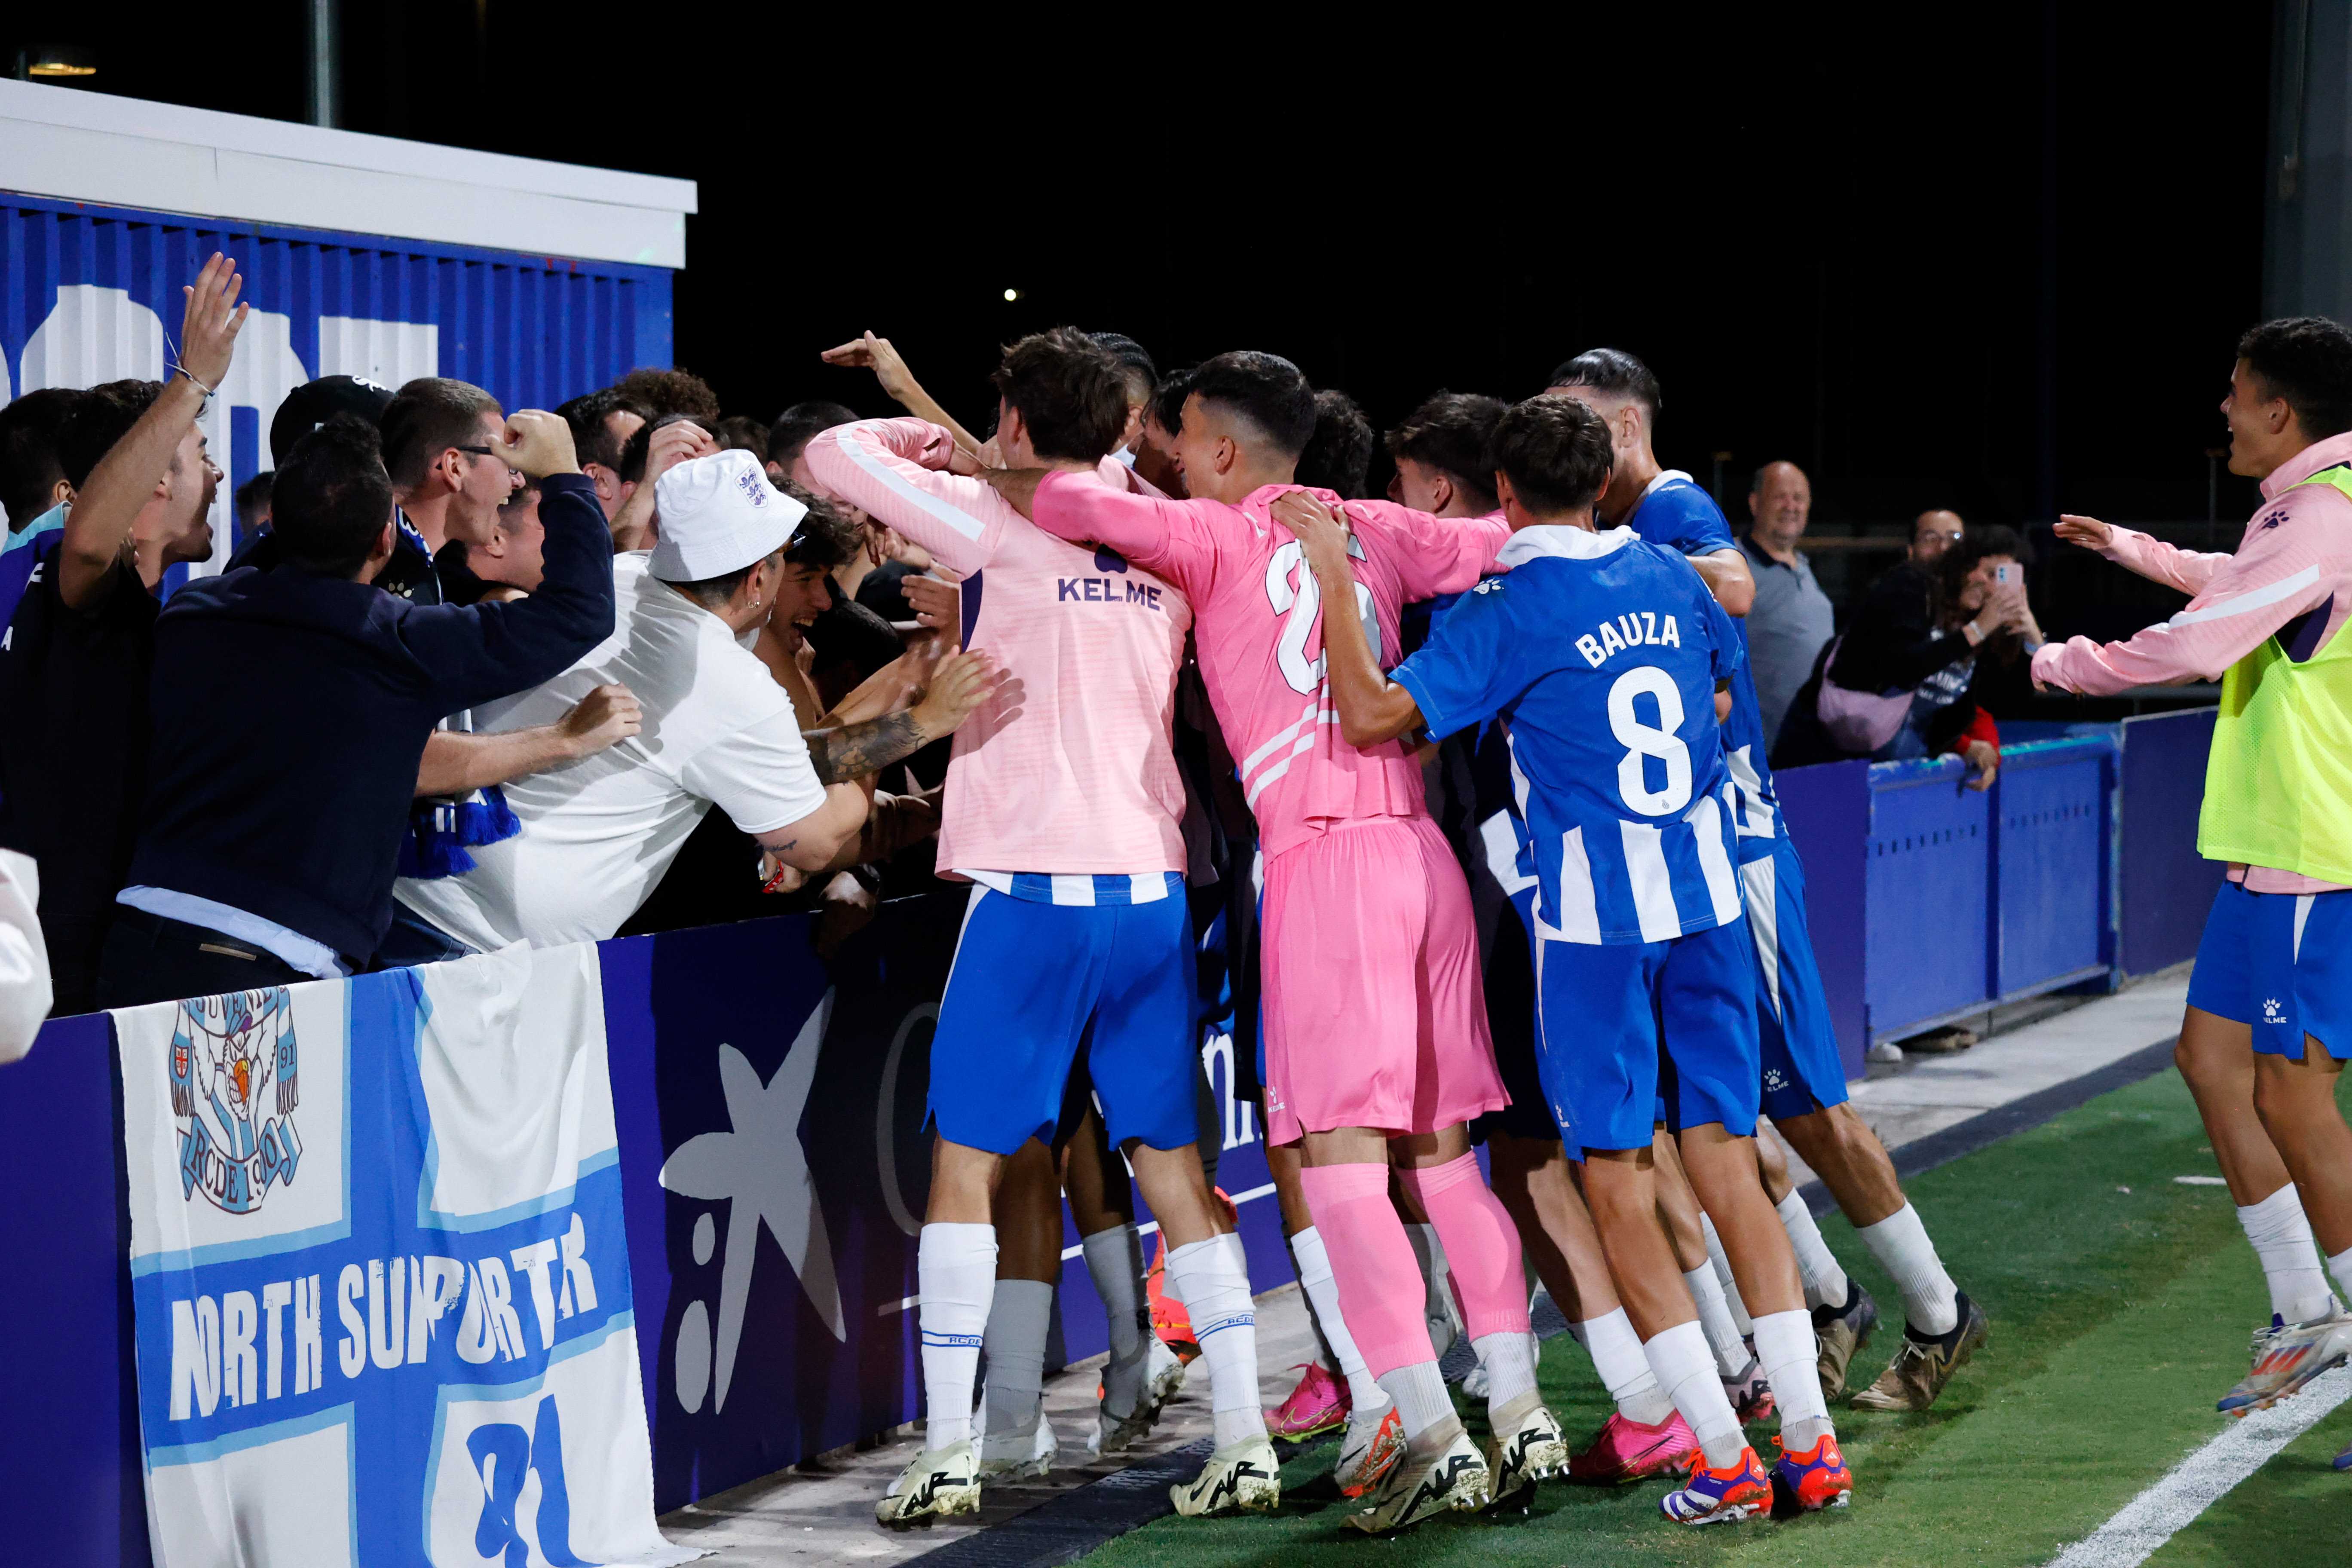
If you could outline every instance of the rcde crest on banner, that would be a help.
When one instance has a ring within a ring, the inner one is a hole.
[[[549,1568],[685,1563],[698,1554],[666,1543],[654,1524],[651,1460],[639,1374],[596,950],[582,945],[126,1010],[114,1015],[121,1060],[138,1376],[152,1549],[157,1564]]]
[[[179,1165],[184,1196],[202,1195],[219,1208],[242,1215],[261,1205],[272,1183],[291,1183],[302,1151],[292,1113],[299,1100],[298,1049],[289,990],[283,986],[181,1002],[167,1060],[172,1107],[180,1127]]]

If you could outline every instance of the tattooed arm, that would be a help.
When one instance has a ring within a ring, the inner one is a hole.
[[[975,710],[993,696],[1003,678],[985,654],[961,653],[941,660],[920,700],[902,711],[832,729],[809,731],[804,735],[818,778],[828,784],[870,775],[952,732]]]

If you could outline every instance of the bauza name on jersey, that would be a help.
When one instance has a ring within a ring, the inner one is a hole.
[[[1600,668],[1611,655],[1647,644],[1680,647],[1682,642],[1675,616],[1644,610],[1601,622],[1595,632],[1578,637],[1575,645],[1592,668]]]

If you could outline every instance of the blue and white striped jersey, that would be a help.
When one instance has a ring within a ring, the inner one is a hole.
[[[1509,741],[1515,792],[1534,847],[1538,933],[1545,939],[1592,944],[1660,942],[1738,921],[1743,910],[1732,858],[1734,798],[1713,700],[1717,683],[1730,679],[1745,659],[1738,631],[1679,552],[1639,541],[1627,528],[1597,532],[1542,524],[1516,531],[1498,557],[1510,574],[1483,582],[1434,626],[1427,645],[1391,673],[1412,696],[1434,736],[1499,716]]]
[[[1778,832],[1777,796],[1768,759],[1772,737],[1765,734],[1752,673],[1743,658],[1731,687],[1732,710],[1721,729],[1739,807],[1737,823],[1738,859],[1741,864],[1770,856]],[[1654,479],[1623,523],[1640,538],[1689,557],[1738,549],[1727,521],[1713,499],[1685,472],[1667,469]],[[1745,626],[1735,620],[1743,657],[1746,648]]]
[[[1184,873],[1173,871],[1142,873],[1087,874],[1018,873],[958,868],[960,874],[982,886],[1022,901],[1085,907],[1140,905],[1182,895],[1185,888]]]

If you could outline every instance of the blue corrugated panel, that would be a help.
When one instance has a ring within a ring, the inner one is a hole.
[[[1865,860],[1865,999],[1873,1040],[1952,1015],[1985,1001],[1989,978],[1990,826],[1988,795],[1962,788],[1963,767],[1956,757],[1874,765],[1871,770],[1871,823]]]
[[[291,388],[319,374],[352,374],[394,385],[416,375],[441,374],[480,384],[509,407],[551,407],[643,364],[668,365],[671,354],[671,275],[667,268],[522,255],[376,237],[286,228],[7,195],[0,197],[0,402],[38,386],[84,386],[120,377],[161,377],[183,315],[181,289],[215,249],[238,262],[255,314],[242,333],[229,382],[205,421],[212,448],[227,476],[214,518],[219,561],[227,550],[229,490],[268,464],[266,431],[278,404]]]
[[[2006,747],[1998,784],[1995,875],[1999,908],[1994,996],[2009,1000],[2105,968],[2107,962],[2108,803],[2115,751],[2105,739],[2087,738]]]

